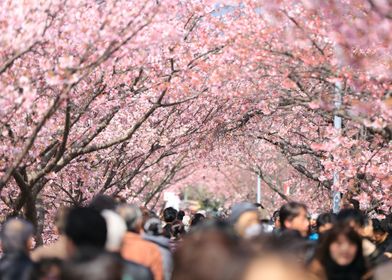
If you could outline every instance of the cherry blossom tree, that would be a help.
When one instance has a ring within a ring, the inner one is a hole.
[[[359,199],[364,209],[389,211],[391,204],[391,156],[392,124],[390,33],[390,4],[386,1],[355,0],[345,1],[290,0],[270,1],[214,1],[200,0],[136,1],[116,0],[94,1],[35,0],[31,1],[3,1],[0,5],[0,191],[2,214],[13,215],[22,213],[38,227],[38,244],[45,220],[60,203],[82,204],[98,193],[106,193],[153,206],[164,189],[186,177],[202,165],[236,165],[261,175],[272,196],[309,202],[325,197],[335,190]],[[343,128],[339,131],[333,128],[333,118],[338,115],[343,118]],[[341,104],[336,106],[337,91],[342,98]],[[333,174],[338,174],[339,180],[333,185]],[[289,185],[292,193],[286,194],[284,190]]]

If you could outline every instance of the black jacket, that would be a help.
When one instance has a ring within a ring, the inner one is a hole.
[[[33,264],[27,254],[23,252],[16,252],[18,253],[4,254],[0,262],[0,280],[29,280],[33,269]]]

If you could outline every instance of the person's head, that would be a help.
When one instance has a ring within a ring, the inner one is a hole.
[[[170,233],[172,238],[177,239],[181,239],[184,234],[185,234],[185,228],[182,222],[180,221],[175,221],[172,225],[170,229]]]
[[[253,231],[253,227],[257,227],[256,231],[261,232],[261,227],[260,223],[259,218],[260,217],[258,208],[254,204],[247,202],[243,202],[234,205],[232,209],[231,215],[229,219],[231,224],[233,225],[235,230],[239,236],[245,237],[248,231]]]
[[[372,240],[377,244],[378,244],[384,241],[388,235],[387,228],[386,230],[385,220],[381,221],[377,219],[373,219],[372,221],[373,227],[373,235]]]
[[[105,245],[106,250],[110,251],[111,252],[119,252],[121,248],[123,238],[127,230],[126,224],[124,220],[120,215],[115,212],[111,210],[104,210],[100,213],[104,218],[106,222],[107,228],[107,237]]]
[[[206,219],[204,215],[200,213],[196,213],[192,218],[190,223],[190,227],[192,228],[200,224]]]
[[[316,226],[316,222],[319,215],[318,213],[312,213],[309,218],[310,226],[311,228],[315,228]]]
[[[326,270],[328,276],[339,268],[351,268],[350,272],[357,273],[362,276],[366,271],[366,265],[362,249],[362,240],[358,233],[352,228],[346,225],[339,225],[335,226],[329,231],[325,235],[320,245],[316,254],[317,259],[319,259]]]
[[[162,235],[163,234],[163,230],[162,225],[160,219],[156,218],[149,218],[144,224],[144,231],[147,235],[158,236]]]
[[[142,228],[144,229],[145,224],[147,221],[148,220],[152,218],[159,218],[156,214],[156,213],[150,210],[146,207],[140,207],[140,209],[142,213]]]
[[[177,210],[172,207],[167,207],[169,208],[164,209],[163,214],[163,220],[167,223],[171,223],[175,221],[177,217]]]
[[[321,234],[324,233],[332,228],[336,221],[336,214],[332,213],[323,213],[319,215],[316,220],[316,225],[317,233]]]
[[[365,217],[361,211],[356,209],[350,208],[348,209],[343,209],[338,213],[337,218],[337,222],[343,224],[347,225],[351,227],[358,232],[365,226]]]
[[[373,236],[373,223],[371,218],[365,217],[365,221],[364,226],[360,229],[359,233],[362,237],[367,238],[372,238]]]
[[[54,220],[55,229],[57,232],[57,233],[61,235],[65,233],[65,228],[67,216],[70,210],[68,207],[62,206],[57,211]]]
[[[94,209],[99,212],[101,212],[104,210],[112,210],[114,211],[116,207],[116,201],[111,197],[107,195],[99,194],[100,195],[96,195],[91,201],[89,205],[89,207]]]
[[[118,214],[124,219],[127,227],[127,232],[140,233],[142,229],[143,218],[142,213],[142,212],[138,206],[134,205],[121,204],[117,209]]]
[[[309,223],[307,209],[306,205],[296,202],[289,202],[281,207],[279,211],[279,215],[281,227],[284,230],[295,230],[299,232],[303,236],[307,236],[309,231]]]
[[[93,247],[103,249],[105,245],[107,236],[107,229],[106,222],[99,212],[93,209],[86,207],[77,207],[72,209],[71,209],[67,217],[67,220],[65,228],[65,234],[68,240],[67,245],[67,249],[70,255],[72,255],[82,247]]]
[[[62,280],[88,280],[92,279],[97,280],[121,280],[122,278],[123,266],[121,258],[113,254],[96,250],[92,248],[85,248],[80,251],[69,261],[65,262],[62,268],[61,277]]]
[[[177,220],[182,221],[185,215],[185,212],[183,210],[179,210],[181,211],[178,211],[177,216]]]
[[[274,224],[274,227],[277,229],[281,228],[280,220],[279,215],[280,215],[279,210],[277,210],[273,213],[272,220]]]
[[[173,280],[202,280],[206,279],[213,280],[224,279],[221,274],[229,269],[228,264],[233,257],[233,253],[238,243],[238,239],[232,230],[231,226],[223,222],[211,221],[202,224],[195,228],[187,235],[183,238],[182,245],[176,251],[174,255],[174,263]],[[211,268],[213,264],[213,270]]]
[[[1,236],[1,242],[4,253],[8,253],[25,252],[29,250],[32,246],[32,242],[34,231],[33,225],[31,223],[24,220],[20,218],[11,218],[4,223],[2,227]]]

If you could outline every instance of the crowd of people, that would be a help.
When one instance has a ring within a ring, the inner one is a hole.
[[[1,226],[1,237],[2,255],[0,261],[0,280],[54,280],[58,279],[71,280],[209,280],[357,280],[366,279],[383,280],[392,279],[392,215],[387,215],[384,220],[372,219],[357,209],[347,207],[336,214],[330,212],[311,216],[305,204],[288,202],[273,214],[271,219],[261,219],[261,205],[245,202],[234,205],[227,216],[208,215],[202,212],[188,213],[168,207],[159,215],[145,208],[117,202],[108,196],[97,196],[86,207],[60,208],[55,218],[55,226],[58,237],[56,242],[32,249],[34,232],[33,225],[21,218],[11,217]]]

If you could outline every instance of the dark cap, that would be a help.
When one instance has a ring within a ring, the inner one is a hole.
[[[243,202],[236,204],[232,207],[232,211],[230,216],[229,218],[229,222],[232,224],[236,223],[239,218],[243,213],[251,211],[258,211],[258,208],[253,203],[247,202]]]

